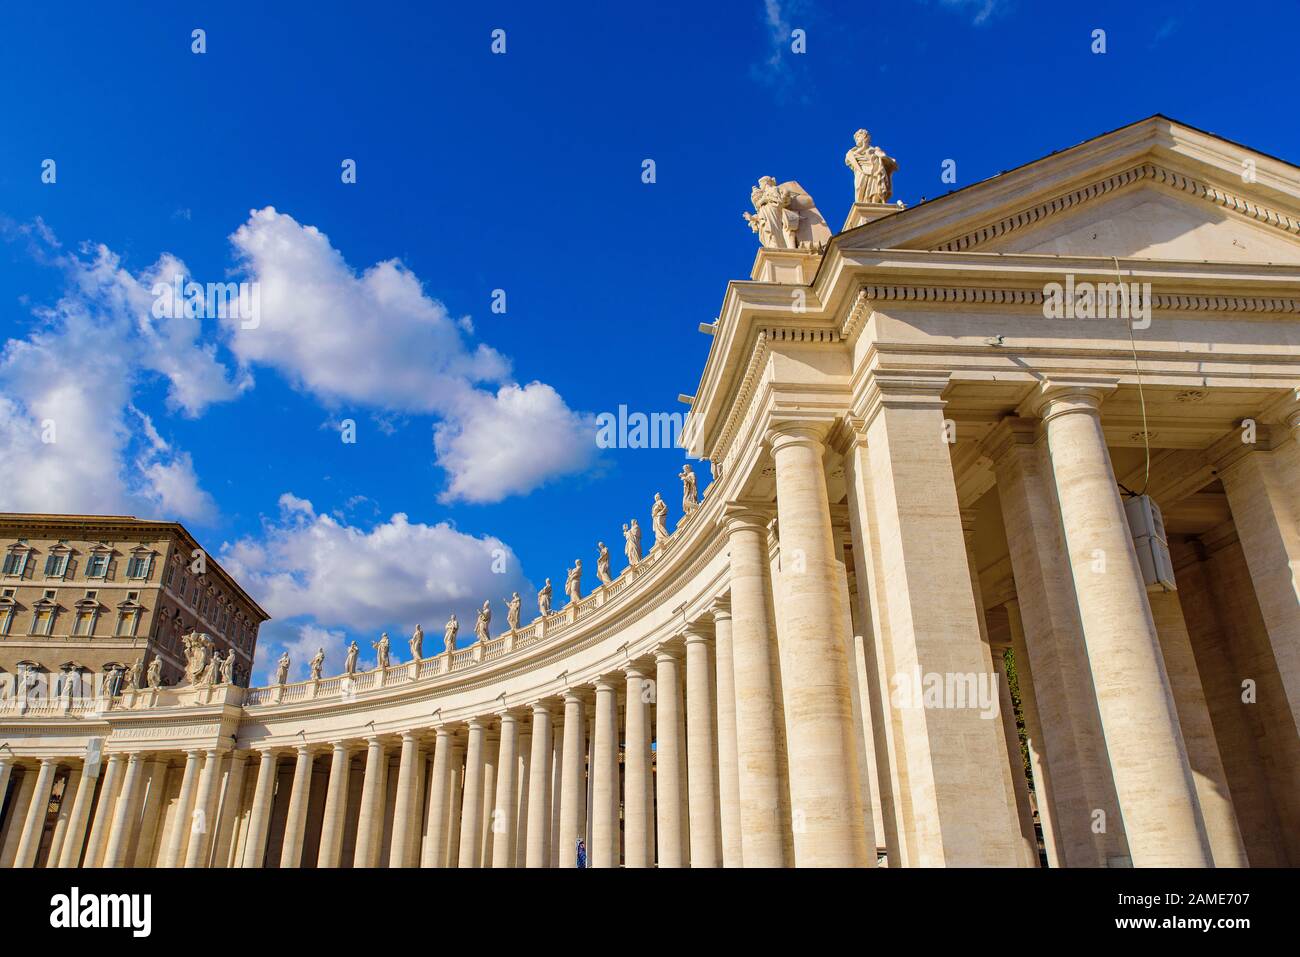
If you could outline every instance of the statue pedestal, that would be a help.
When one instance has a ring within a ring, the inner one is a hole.
[[[412,681],[418,680],[419,675],[421,660],[413,658],[408,664],[408,669],[409,679]]]
[[[319,691],[320,679],[316,678],[311,678],[310,698],[315,699],[318,695]]]
[[[846,231],[898,212],[905,208],[901,202],[897,204],[854,203],[851,208],[842,230]]]
[[[536,637],[539,641],[545,638],[547,630],[547,616],[540,616],[537,622],[535,632]]]
[[[283,697],[285,685],[281,684],[276,684],[273,696],[273,703],[280,703]]]
[[[765,248],[758,249],[750,277],[755,281],[799,285],[807,285],[811,283],[822,258],[822,254],[811,250]]]

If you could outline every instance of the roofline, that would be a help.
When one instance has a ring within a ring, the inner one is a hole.
[[[0,512],[0,527],[28,525],[49,525],[58,527],[79,528],[87,526],[98,526],[136,530],[149,527],[172,531],[202,550],[207,557],[207,561],[262,618],[264,623],[272,618],[243,587],[180,522],[158,519],[142,519],[134,516],[124,515]]]

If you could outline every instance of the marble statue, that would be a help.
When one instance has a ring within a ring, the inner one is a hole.
[[[196,684],[201,676],[205,668],[207,656],[212,646],[212,641],[206,636],[193,631],[182,638],[186,662],[185,669],[186,678],[190,684]]]
[[[603,542],[598,542],[598,558],[596,575],[603,585],[609,585],[613,580],[611,576],[609,551]]]
[[[667,504],[662,499],[660,493],[656,492],[651,512],[652,518],[652,525],[655,536],[654,548],[658,548],[668,539],[669,535],[666,522],[668,510]]]
[[[509,600],[506,601],[507,607],[507,621],[509,629],[513,632],[518,629],[520,620],[521,600],[518,592],[514,592]]]
[[[318,682],[321,678],[325,656],[325,652],[322,646],[317,651],[310,662],[310,679]]]
[[[126,687],[130,690],[141,690],[142,686],[141,681],[143,665],[141,659],[137,658],[128,670],[126,678]]]
[[[156,690],[161,687],[161,674],[162,662],[160,658],[154,656],[149,665],[146,674],[146,678],[149,688]]]
[[[423,633],[421,625],[417,624],[414,631],[409,640],[409,647],[413,661],[421,661],[423,657],[422,651],[423,645]]]
[[[854,133],[855,145],[845,156],[845,164],[854,172],[855,202],[879,204],[887,203],[892,195],[892,174],[898,170],[896,161],[878,147],[871,145],[869,132],[863,128]]]
[[[459,627],[457,616],[452,612],[444,628],[444,642],[445,650],[449,652],[454,650]]]
[[[551,580],[547,578],[543,587],[538,593],[539,614],[544,617],[551,613],[552,595],[553,591]]]
[[[214,650],[211,658],[201,675],[197,683],[200,687],[211,687],[216,683],[222,661],[220,652]]]
[[[220,674],[220,683],[229,685],[235,683],[235,656],[232,649],[222,663]]]
[[[640,529],[636,519],[632,519],[630,525],[625,523],[623,527],[623,533],[625,540],[625,554],[629,563],[629,567],[634,567],[641,561],[641,540]]]
[[[581,598],[581,586],[582,564],[580,559],[576,559],[574,568],[568,570],[566,578],[565,591],[571,603],[577,603]]]
[[[351,641],[345,660],[345,664],[344,673],[348,675],[354,674],[357,666],[359,652],[359,648],[356,642]]]
[[[762,176],[751,192],[751,201],[755,213],[745,213],[744,217],[753,232],[757,233],[763,246],[767,248],[797,248],[797,237],[799,214],[797,210],[790,209],[793,197],[779,186],[772,176]]]
[[[278,661],[276,677],[276,684],[282,685],[287,683],[288,676],[291,660],[287,651],[283,652]]]
[[[683,470],[677,477],[683,482],[683,496],[682,505],[684,517],[693,513],[698,506],[696,477],[689,463],[683,465]]]
[[[475,627],[475,631],[476,637],[479,642],[486,642],[490,640],[489,628],[491,619],[490,601],[485,600],[478,612]]]
[[[390,663],[390,639],[385,631],[378,642],[372,642],[372,647],[376,649],[377,657],[376,670],[384,670],[388,668]]]

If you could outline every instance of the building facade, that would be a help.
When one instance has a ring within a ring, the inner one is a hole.
[[[593,867],[966,866],[1293,866],[1300,863],[1300,441],[1300,168],[1157,115],[911,209],[888,205],[893,164],[861,131],[849,157],[855,200],[836,235],[798,184],[760,180],[749,219],[761,242],[751,279],[728,284],[691,410],[685,442],[713,474],[701,502],[685,487],[678,522],[609,582],[505,633],[376,670],[249,689],[218,683],[135,689],[99,701],[8,702],[0,712],[0,789],[7,793],[0,847],[2,865],[575,867],[580,841]]]

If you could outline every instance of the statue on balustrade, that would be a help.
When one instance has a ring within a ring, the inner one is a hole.
[[[359,652],[359,648],[355,640],[350,643],[345,660],[344,674],[351,675],[355,673],[358,661]]]
[[[580,559],[576,559],[574,568],[568,570],[566,577],[565,591],[571,603],[575,604],[581,600],[581,587],[582,563]]]
[[[218,671],[221,665],[221,655],[219,651],[214,650],[211,658],[200,676],[197,685],[201,687],[211,687],[215,684]]]
[[[155,690],[161,688],[161,673],[162,663],[161,658],[155,656],[151,661],[147,669],[146,678],[149,688]]]
[[[376,649],[377,657],[377,662],[376,669],[381,671],[388,669],[390,662],[390,639],[385,631],[378,642],[372,642],[372,647]]]
[[[232,648],[230,652],[221,664],[220,681],[222,684],[233,685],[235,682],[235,655]]]
[[[543,618],[551,613],[552,598],[553,590],[550,578],[546,578],[544,586],[538,593],[538,597],[539,613]]]
[[[291,660],[287,651],[284,651],[278,660],[276,679],[276,684],[283,685],[287,683],[288,676]]]
[[[454,651],[459,628],[458,618],[453,612],[447,622],[444,629],[444,646],[446,652]]]
[[[190,684],[197,684],[205,668],[208,653],[213,645],[208,636],[192,631],[182,638],[186,662],[185,671],[186,678]]]
[[[489,630],[491,618],[490,602],[486,599],[478,612],[475,627],[475,631],[476,637],[479,642],[486,642],[490,640]]]
[[[326,658],[324,648],[320,646],[310,662],[310,680],[317,681],[321,680],[323,665]]]
[[[691,467],[688,463],[683,465],[683,470],[678,476],[683,484],[683,498],[682,502],[683,512],[683,517],[688,516],[693,513],[698,506],[697,495],[697,479]]]
[[[623,533],[625,540],[625,554],[629,563],[629,567],[634,568],[641,561],[641,535],[638,522],[634,518],[629,524],[623,524]]]
[[[422,626],[418,623],[409,641],[409,644],[412,660],[418,662],[422,660],[423,635]]]
[[[603,542],[598,542],[598,559],[596,575],[603,585],[608,585],[613,581],[610,568],[610,557],[608,549]]]
[[[655,537],[654,547],[658,548],[668,539],[669,535],[666,523],[668,508],[666,504],[662,499],[660,493],[656,492],[652,509],[652,524]]]
[[[506,601],[507,607],[507,622],[511,632],[517,631],[520,622],[521,600],[518,592],[513,592],[511,598]]]
[[[854,133],[855,146],[846,153],[845,164],[854,172],[855,203],[886,204],[892,195],[892,176],[898,169],[897,162],[878,147],[871,145],[870,135],[866,129],[859,129]]]
[[[141,659],[137,658],[128,670],[126,680],[126,688],[130,690],[142,690],[141,680],[143,667]]]

